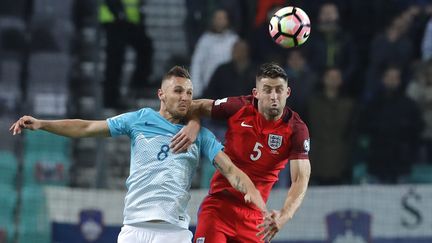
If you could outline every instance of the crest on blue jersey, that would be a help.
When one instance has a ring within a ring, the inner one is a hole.
[[[271,149],[275,150],[281,147],[282,143],[282,141],[283,137],[279,135],[269,134],[268,140],[268,144]]]

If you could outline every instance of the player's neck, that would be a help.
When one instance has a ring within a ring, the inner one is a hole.
[[[173,115],[166,110],[164,109],[160,109],[159,112],[160,115],[170,122],[174,124],[177,124],[182,123],[183,119],[174,117]]]
[[[283,113],[280,114],[276,116],[272,116],[268,114],[264,113],[262,113],[260,112],[265,119],[265,120],[270,121],[276,121],[280,119],[282,117]]]

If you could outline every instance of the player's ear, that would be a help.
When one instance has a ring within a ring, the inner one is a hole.
[[[254,98],[258,98],[257,97],[258,92],[256,88],[253,88],[252,90],[252,94]]]
[[[289,97],[291,93],[291,88],[289,87],[287,87],[287,97]]]
[[[162,89],[158,89],[158,96],[160,100],[164,100],[165,98],[165,97],[164,93]]]

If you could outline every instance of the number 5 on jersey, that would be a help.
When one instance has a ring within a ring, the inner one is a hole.
[[[262,153],[260,149],[261,148],[264,146],[258,142],[256,142],[255,146],[254,146],[252,154],[250,155],[250,159],[253,161],[255,161],[259,159],[261,157]]]

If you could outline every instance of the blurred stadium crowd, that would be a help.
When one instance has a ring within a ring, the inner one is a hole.
[[[26,132],[21,136],[11,136],[7,130],[14,120],[27,113],[39,118],[65,118],[102,119],[144,106],[158,108],[157,91],[162,74],[173,65],[183,65],[190,68],[196,97],[215,98],[250,94],[255,84],[254,78],[256,67],[264,62],[278,62],[288,73],[292,94],[287,103],[299,113],[310,129],[311,141],[312,185],[424,183],[432,183],[432,0],[346,0],[324,1],[320,0],[296,1],[274,0],[125,0],[0,0],[0,193],[0,226],[8,228],[16,219],[16,212],[20,212],[20,230],[33,229],[38,223],[31,212],[45,203],[41,191],[42,185],[51,185],[92,188],[124,189],[124,181],[129,172],[129,143],[127,138],[101,140],[94,138],[72,140],[42,132]],[[283,49],[274,44],[268,34],[268,20],[277,9],[287,5],[297,6],[306,11],[311,19],[312,31],[308,41],[301,48]],[[202,164],[196,175],[192,188],[207,188],[214,168],[210,165]],[[204,120],[202,124],[209,128],[223,141],[224,124]],[[289,171],[284,171],[276,187],[285,188],[289,186]],[[31,235],[21,242],[35,242]],[[0,228],[0,243],[3,232]]]
[[[129,145],[126,139],[107,140],[89,139],[70,140],[41,132],[26,132],[21,138],[8,135],[7,130],[12,121],[27,113],[39,118],[69,118],[101,119],[129,110],[145,106],[154,107],[158,104],[156,93],[162,73],[173,65],[183,65],[190,68],[196,98],[217,98],[250,94],[255,84],[254,78],[256,67],[265,62],[273,61],[283,66],[288,74],[292,94],[287,103],[298,112],[310,128],[311,139],[312,185],[327,185],[367,183],[413,183],[432,182],[432,1],[424,0],[329,1],[239,0],[126,0],[122,1],[70,0],[1,0],[0,6],[0,121],[2,132],[0,143],[1,183],[22,186],[52,184],[76,187],[90,187],[123,189],[128,172]],[[268,20],[277,9],[287,5],[298,6],[306,11],[311,19],[312,32],[310,38],[303,46],[292,49],[284,49],[274,44],[268,34]],[[202,165],[193,184],[193,188],[206,188],[214,168],[210,165]],[[223,141],[224,124],[207,121],[202,121]],[[277,187],[288,187],[288,174],[285,170]]]

